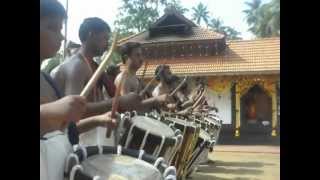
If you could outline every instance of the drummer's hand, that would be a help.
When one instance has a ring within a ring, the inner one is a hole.
[[[111,115],[111,111],[108,112],[104,114],[100,115],[97,116],[97,118],[98,126],[103,127],[107,127],[107,129],[112,130],[110,129],[115,129],[117,126],[117,119],[119,116],[118,112],[117,114],[116,112],[116,117],[112,118]]]
[[[41,105],[42,111],[43,111],[45,115],[45,119],[47,119],[56,123],[58,123],[54,126],[58,126],[62,129],[64,129],[67,125],[69,121],[79,121],[85,112],[86,110],[86,99],[83,97],[75,95],[70,95],[53,102]]]
[[[157,101],[158,102],[162,104],[162,103],[166,103],[169,99],[169,95],[167,94],[161,94],[163,95],[158,95],[160,96],[155,97]]]
[[[173,103],[169,103],[171,104],[167,104],[167,108],[172,111],[176,109],[177,105]]]

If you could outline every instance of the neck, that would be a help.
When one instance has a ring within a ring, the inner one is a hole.
[[[91,53],[93,52],[89,50],[88,46],[87,46],[84,44],[83,44],[80,49],[79,51],[84,57],[90,61],[93,61],[94,53]]]

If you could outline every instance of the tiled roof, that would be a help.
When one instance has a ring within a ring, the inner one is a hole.
[[[205,57],[193,57],[184,59],[152,60],[148,61],[147,69],[144,77],[149,77],[153,76],[156,66],[163,63],[168,64],[174,74],[178,75],[201,76],[199,75],[207,76],[211,75],[216,76],[222,75],[257,74],[279,74],[280,70],[280,38],[263,38],[265,39],[229,41],[228,46],[224,55]],[[144,64],[137,73],[141,75],[144,68]]]
[[[225,37],[224,36],[223,34],[208,30],[209,29],[198,27],[192,27],[192,34],[187,36],[185,35],[174,35],[176,34],[169,35],[165,35],[152,38],[149,38],[148,30],[129,37],[127,38],[122,39],[118,42],[118,46],[128,42],[138,42],[143,44],[156,43],[172,42],[187,41],[207,40],[221,39]]]

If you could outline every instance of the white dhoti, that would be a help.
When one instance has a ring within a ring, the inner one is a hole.
[[[81,134],[80,137],[79,143],[82,145],[87,146],[93,146],[97,145],[106,146],[114,146],[115,141],[114,138],[114,134],[113,132],[109,138],[106,138],[106,132],[107,128],[102,127],[98,127],[86,132]]]
[[[40,172],[41,180],[63,180],[64,178],[64,172],[65,162],[67,157],[72,151],[72,147],[69,141],[68,136],[67,134],[60,131],[55,131],[53,132],[48,134],[44,137],[48,139],[46,140],[41,140],[40,143],[40,167]]]

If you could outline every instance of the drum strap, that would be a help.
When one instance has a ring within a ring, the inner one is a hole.
[[[73,145],[78,144],[79,142],[79,133],[75,123],[74,122],[70,122],[68,126],[68,136],[69,142]],[[41,72],[45,79],[53,89],[54,90],[56,95],[58,99],[62,98],[64,95],[59,89],[55,82],[54,81],[50,76],[43,72]],[[39,138],[42,140],[46,140],[45,138],[41,137]]]

